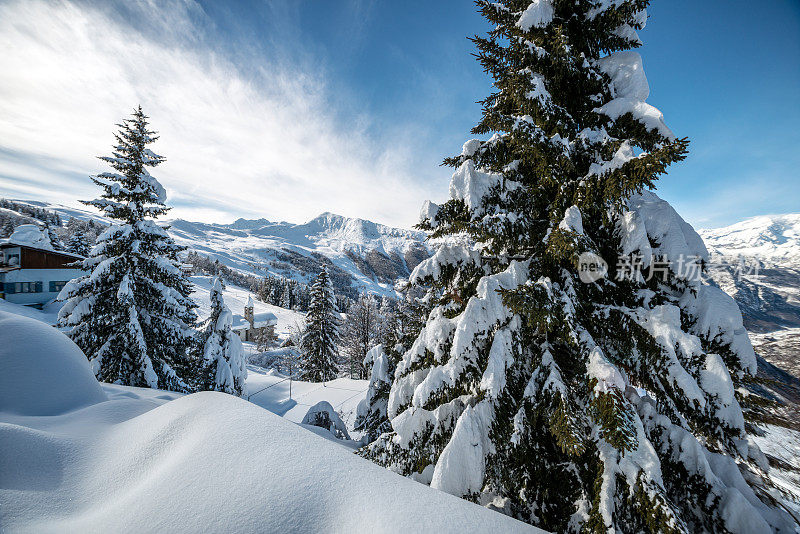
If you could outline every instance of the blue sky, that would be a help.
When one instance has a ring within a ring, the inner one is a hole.
[[[408,227],[415,222],[423,199],[445,200],[451,171],[438,165],[443,157],[458,152],[480,114],[476,101],[488,94],[489,82],[472,56],[473,47],[465,36],[487,29],[470,1],[404,2],[337,1],[159,2],[48,3],[29,0],[0,2],[0,70],[13,74],[0,80],[0,193],[9,197],[45,199],[71,205],[96,193],[86,176],[103,169],[94,157],[108,150],[113,125],[140,101],[163,136],[155,148],[169,160],[154,173],[166,185],[175,216],[211,221],[230,221],[239,216],[301,222],[325,210]],[[648,102],[660,109],[675,134],[691,138],[690,158],[672,167],[658,189],[687,220],[700,227],[722,226],[752,215],[800,210],[800,1],[772,0],[768,2],[655,0],[640,49],[652,91]]]

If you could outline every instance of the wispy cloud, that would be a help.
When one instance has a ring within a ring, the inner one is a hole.
[[[310,63],[293,64],[280,56],[266,57],[244,46],[230,54],[200,7],[191,1],[159,2],[130,2],[113,6],[27,0],[0,4],[0,153],[0,192],[74,204],[97,193],[87,176],[104,169],[95,156],[109,152],[113,127],[140,102],[162,137],[153,148],[168,159],[155,173],[167,189],[174,216],[208,220],[228,220],[238,216],[263,216],[276,220],[303,221],[325,210],[401,225],[413,225],[421,201],[442,190],[442,170],[430,168],[428,181],[413,166],[413,135],[395,127],[382,147],[366,131],[375,126],[364,116],[343,120],[323,71]]]

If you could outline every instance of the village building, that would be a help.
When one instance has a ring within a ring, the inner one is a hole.
[[[268,338],[275,338],[275,328],[277,324],[277,318],[274,314],[267,312],[254,313],[254,304],[251,296],[249,297],[244,309],[244,316],[234,314],[233,319],[232,330],[238,334],[242,341],[256,342],[264,336]]]
[[[0,297],[12,303],[39,307],[55,299],[67,282],[85,273],[73,264],[84,257],[63,251],[54,251],[46,235],[36,225],[27,224],[18,226],[10,237],[0,241]]]

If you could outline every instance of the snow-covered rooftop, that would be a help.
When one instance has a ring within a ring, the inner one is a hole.
[[[277,324],[277,317],[273,314],[269,312],[254,313],[253,327],[260,328],[267,326],[273,326]],[[232,330],[248,329],[250,326],[249,322],[242,316],[238,314],[233,314]]]
[[[33,248],[77,258],[82,257],[65,251],[54,249],[47,234],[35,224],[23,224],[15,228],[10,238],[0,239],[0,246],[21,246]]]

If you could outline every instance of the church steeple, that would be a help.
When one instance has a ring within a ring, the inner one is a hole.
[[[252,297],[250,295],[244,309],[244,317],[246,321],[250,324],[250,328],[254,328],[254,305]]]

